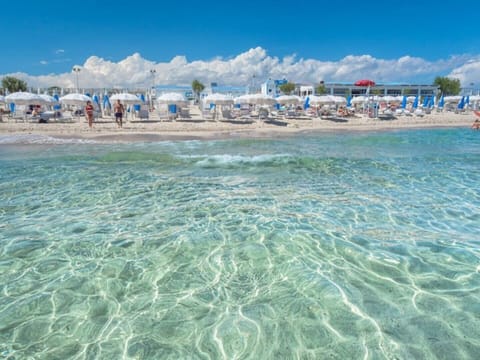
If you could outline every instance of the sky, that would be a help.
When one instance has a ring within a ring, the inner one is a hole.
[[[458,77],[464,87],[480,87],[480,34],[478,16],[478,0],[447,1],[341,1],[301,0],[251,1],[183,0],[179,1],[85,0],[80,2],[24,0],[2,3],[2,26],[0,78],[7,75],[23,78],[30,86],[73,86],[76,80],[72,67],[79,66],[78,80],[81,87],[129,87],[155,85],[191,84],[193,79],[228,85],[248,84],[252,79],[285,78],[292,82],[315,83],[322,80],[328,82],[353,82],[361,78],[370,78],[377,82],[431,84],[436,76]]]

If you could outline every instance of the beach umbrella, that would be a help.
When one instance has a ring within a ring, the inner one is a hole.
[[[43,100],[45,104],[52,105],[58,103],[58,100],[52,96],[51,96],[47,94],[39,94],[39,95]]]
[[[403,96],[401,104],[401,107],[402,109],[406,109],[407,101],[407,97],[405,96]]]
[[[309,104],[310,99],[308,95],[305,100],[304,105],[303,104],[304,109],[308,109],[310,106],[310,102]]]
[[[177,105],[181,106],[186,104],[188,102],[187,101],[183,94],[171,92],[172,93],[165,93],[161,95],[157,98],[157,102],[160,104],[167,105]]]
[[[110,97],[106,94],[104,94],[103,99],[103,108],[106,109],[111,109],[111,104],[109,98]]]
[[[71,105],[81,106],[85,105],[87,101],[92,101],[92,98],[89,97],[83,94],[77,93],[71,93],[61,97],[59,100],[62,104]]]
[[[464,109],[465,103],[465,98],[466,97],[462,96],[460,101],[459,102],[457,106],[457,109],[461,110]]]
[[[213,93],[215,94],[210,94],[203,98],[203,102],[206,104],[223,105],[231,105],[235,102],[234,101],[233,97],[229,95],[218,93]]]
[[[125,104],[131,105],[136,104],[141,104],[141,102],[142,102],[140,98],[133,94],[127,93],[121,93],[119,94],[115,94],[110,97],[110,100],[115,101],[119,100]]]
[[[27,92],[15,92],[11,94],[10,94],[5,97],[5,101],[8,103],[12,103],[16,105],[39,105],[44,103],[45,101],[40,95]]]
[[[365,79],[360,79],[362,80],[357,80],[354,84],[355,86],[359,86],[368,87],[375,86],[375,82],[373,80]]]
[[[366,96],[362,95],[354,97],[351,101],[352,104],[362,104],[368,101],[368,98]]]
[[[430,98],[430,99],[427,106],[429,108],[433,108],[435,104],[435,96],[432,95]]]
[[[418,105],[418,96],[416,96],[413,102],[412,107],[413,109],[417,109]]]
[[[429,98],[428,96],[425,96],[422,106],[424,108],[426,108],[428,106]]]
[[[447,103],[454,103],[458,104],[461,101],[462,97],[458,95],[455,95],[451,96],[446,96],[444,97],[444,101]]]
[[[352,103],[352,96],[348,96],[347,99],[347,103],[346,105],[347,107],[351,107]]]
[[[343,96],[331,95],[329,95],[332,99],[335,104],[338,105],[342,105],[347,103],[347,99]]]
[[[298,105],[302,103],[302,99],[300,96],[294,95],[283,95],[276,98],[275,99],[278,104],[291,105]]]
[[[238,104],[242,104],[263,105],[274,105],[277,101],[271,96],[259,93],[256,94],[248,94],[242,95],[234,99],[234,102]]]
[[[309,101],[310,104],[313,105],[326,105],[330,104],[332,105],[336,103],[337,97],[336,97],[329,95],[322,95],[318,96],[314,95],[311,95]],[[346,99],[344,98],[343,99],[346,103]]]
[[[443,108],[444,106],[445,100],[443,95],[442,95],[438,103],[438,108]]]
[[[0,103],[5,104],[5,97],[1,95],[0,96]]]
[[[59,96],[58,94],[54,94],[53,97],[55,100],[54,110],[59,110],[61,109],[61,105],[59,103]]]

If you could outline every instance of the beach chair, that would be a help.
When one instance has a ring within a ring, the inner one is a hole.
[[[231,110],[232,109],[222,109],[222,118],[226,120],[230,120],[235,119],[235,117]]]
[[[190,112],[189,108],[185,108],[181,107],[179,111],[179,118],[182,119],[191,119]]]
[[[149,118],[149,114],[148,110],[142,109],[138,111],[138,116],[140,120],[148,120]]]

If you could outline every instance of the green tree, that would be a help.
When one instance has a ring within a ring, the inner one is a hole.
[[[456,95],[460,94],[461,89],[460,84],[460,80],[458,79],[454,79],[446,77],[436,77],[433,84],[438,86],[440,90],[442,95]]]
[[[323,84],[323,80],[315,89],[315,94],[320,95],[325,95],[327,92],[327,90],[324,83]]]
[[[205,88],[205,87],[202,83],[195,79],[192,83],[192,91],[194,92],[196,100],[195,100],[197,104],[199,102],[200,94]]]
[[[286,82],[288,83],[281,84],[279,87],[280,91],[285,94],[288,95],[290,95],[295,89],[295,84],[290,82]]]
[[[24,81],[11,76],[7,76],[2,79],[2,88],[6,89],[10,93],[21,91],[26,91],[27,89],[27,83]]]

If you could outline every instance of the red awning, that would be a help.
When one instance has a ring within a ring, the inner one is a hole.
[[[375,82],[373,80],[363,79],[361,80],[359,80],[354,83],[355,86],[375,86]]]

